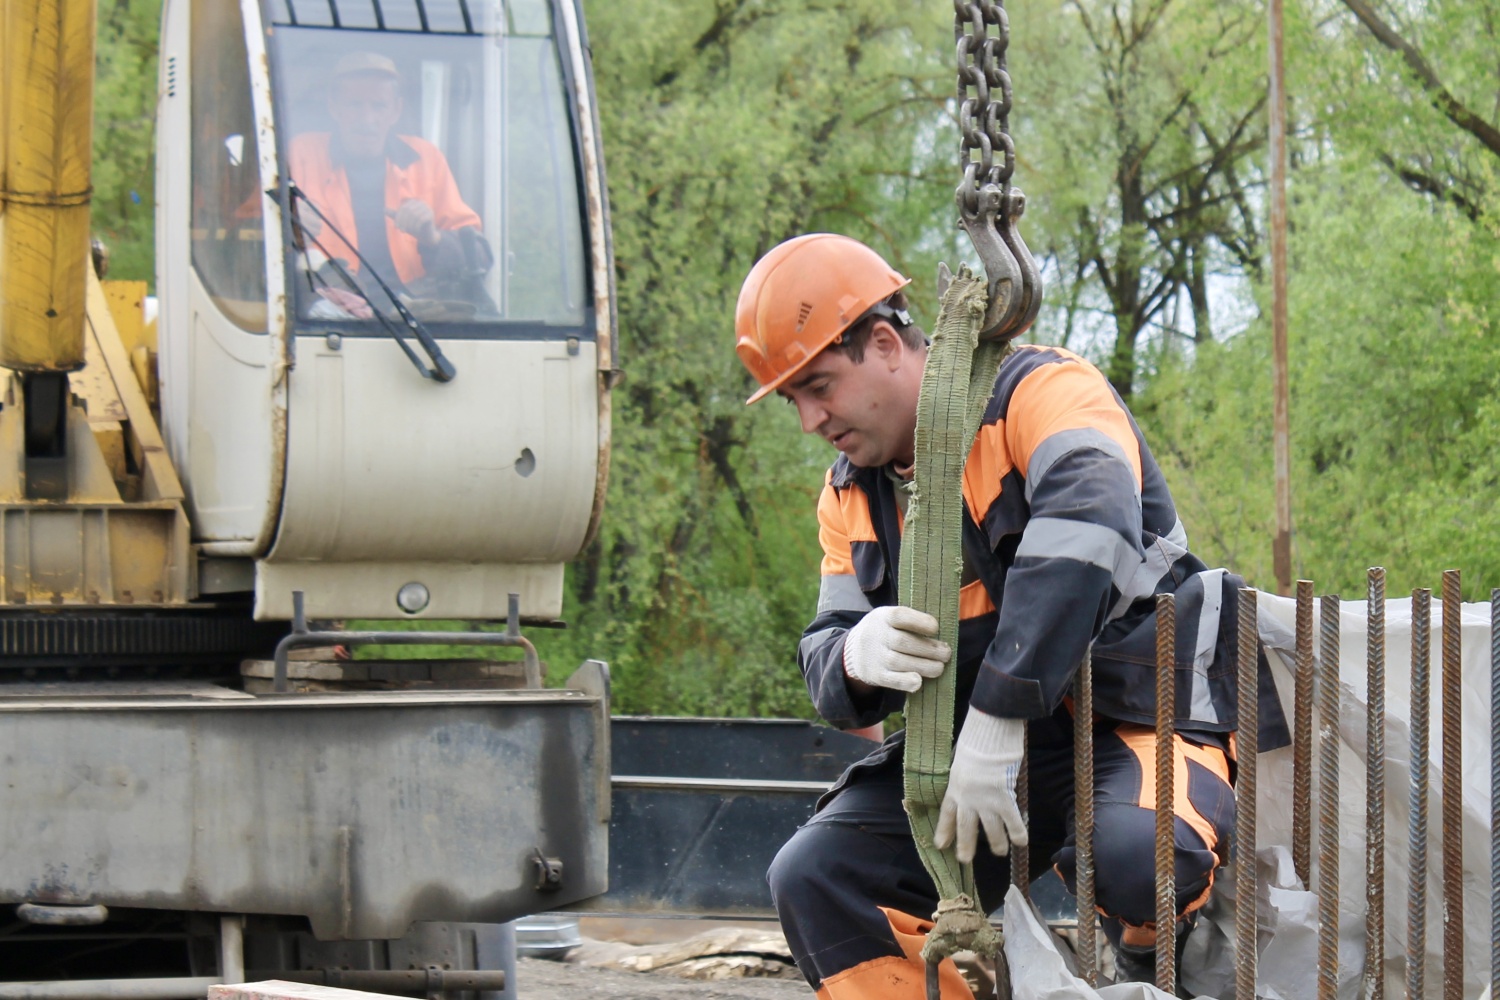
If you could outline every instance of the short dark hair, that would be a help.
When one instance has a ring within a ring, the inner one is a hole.
[[[883,319],[890,323],[908,348],[914,349],[926,346],[928,341],[925,331],[910,321],[907,299],[903,291],[898,291],[882,302],[875,305],[853,323],[829,349],[844,353],[853,363],[862,363],[874,323]]]

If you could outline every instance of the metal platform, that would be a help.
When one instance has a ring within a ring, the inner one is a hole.
[[[607,860],[609,760],[605,684],[586,663],[567,690],[254,696],[200,685],[169,696],[159,686],[63,696],[10,684],[0,688],[0,842],[6,843],[6,864],[0,867],[0,901],[306,916],[316,936],[327,939],[395,938],[417,920],[496,922],[574,902],[604,891]]]

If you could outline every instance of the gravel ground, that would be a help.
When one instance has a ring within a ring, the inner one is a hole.
[[[628,972],[541,959],[518,958],[516,978],[520,1000],[572,1000],[576,998],[610,998],[614,1000],[651,1000],[655,998],[695,998],[699,1000],[808,1000],[813,993],[804,982],[753,978],[709,982],[681,979],[668,974]]]

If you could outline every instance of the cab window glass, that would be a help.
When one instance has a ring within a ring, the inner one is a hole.
[[[266,331],[266,271],[258,151],[243,27],[239,4],[213,0],[195,0],[192,6],[191,110],[192,130],[191,169],[191,241],[193,266],[219,310],[239,327],[252,332]]]
[[[295,186],[291,275],[298,314],[303,320],[375,325],[393,295],[422,322],[479,325],[511,322],[577,328],[584,323],[589,300],[585,272],[586,239],[569,102],[548,3],[538,0],[507,6],[475,0],[360,0],[275,0],[271,5],[282,144],[288,178]]]

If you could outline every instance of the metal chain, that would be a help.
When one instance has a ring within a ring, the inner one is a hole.
[[[1013,93],[1006,63],[1009,35],[1008,17],[1002,3],[985,0],[954,0],[960,132],[961,136],[959,166],[962,179],[959,194],[967,211],[978,212],[980,183],[993,183],[1005,189],[1013,175],[1015,158],[1013,143],[1008,132]],[[995,163],[995,150],[1001,151],[1000,163]],[[988,34],[990,27],[997,29],[994,37]]]
[[[1009,185],[1015,168],[1015,152],[1008,121],[1013,99],[1012,83],[1006,67],[1006,54],[1009,43],[1009,22],[1002,0],[954,0],[961,180],[956,193],[960,225],[969,233],[985,272],[991,301],[979,336],[984,339],[1010,339],[1027,330],[1040,308],[1042,285],[1036,264],[1014,225],[1026,207],[1023,193]]]

